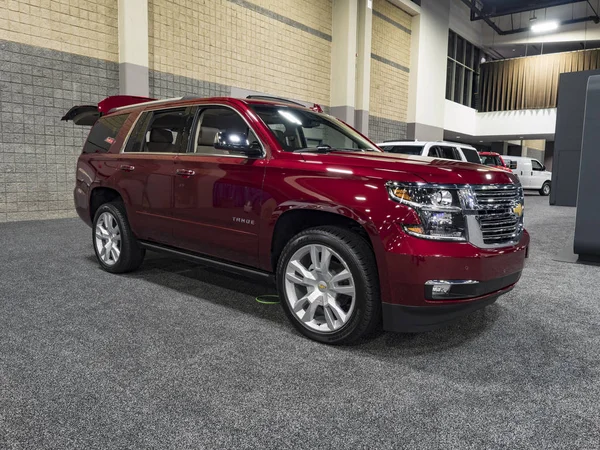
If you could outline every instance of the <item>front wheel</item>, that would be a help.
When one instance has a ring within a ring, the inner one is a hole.
[[[545,182],[539,192],[541,196],[548,196],[550,193],[551,187],[550,182]]]
[[[146,251],[140,247],[129,226],[124,205],[120,202],[112,202],[101,205],[96,212],[93,223],[93,237],[94,249],[100,266],[105,270],[112,273],[124,273],[137,269],[143,261]]]
[[[279,260],[277,271],[277,285],[284,310],[295,327],[305,336],[318,341],[331,344],[347,344],[356,340],[373,330],[380,322],[381,307],[378,274],[374,255],[368,243],[360,236],[345,229],[330,226],[309,229],[296,235],[285,247]]]

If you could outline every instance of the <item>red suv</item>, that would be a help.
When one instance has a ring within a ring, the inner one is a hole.
[[[506,164],[503,159],[501,155],[495,152],[479,152],[480,157],[483,165],[493,167],[512,173],[512,171]]]
[[[185,98],[137,103],[144,99],[112,97],[97,106],[75,107],[64,118],[93,125],[79,159],[74,197],[77,214],[92,228],[93,245],[101,268],[116,274],[134,270],[141,264],[146,250],[162,251],[236,273],[275,280],[283,307],[294,326],[309,338],[328,343],[350,343],[382,323],[385,330],[413,332],[435,328],[469,312],[490,304],[519,281],[530,239],[523,227],[523,192],[516,177],[506,172],[464,162],[385,153],[354,129],[331,116],[282,100],[215,98]],[[105,110],[121,103],[132,105]]]

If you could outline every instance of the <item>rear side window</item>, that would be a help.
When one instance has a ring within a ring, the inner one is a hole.
[[[115,142],[116,137],[129,115],[130,114],[122,114],[118,115],[112,115],[100,118],[93,126],[89,134],[83,149],[83,153],[103,153],[108,152],[111,146]]]
[[[463,152],[467,161],[472,163],[481,164],[481,161],[479,155],[476,150],[460,147]]]
[[[434,146],[429,149],[428,156],[438,158],[454,160],[459,160],[461,159],[455,148],[446,146]]]
[[[396,145],[394,146],[386,146],[382,148],[386,152],[401,154],[412,155],[417,155],[417,156],[421,155],[424,146],[414,145]]]
[[[186,151],[190,128],[193,117],[187,108],[173,109],[143,113],[136,125],[129,139],[125,148],[125,152],[169,153],[181,153]]]

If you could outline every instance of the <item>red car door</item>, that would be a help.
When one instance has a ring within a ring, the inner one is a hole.
[[[214,148],[215,136],[221,131],[233,132],[245,135],[252,143],[258,141],[248,124],[237,111],[228,106],[201,106],[197,113],[188,153],[181,154],[176,157],[173,213],[174,239],[177,247],[249,266],[258,266],[258,239],[261,205],[263,198],[262,184],[267,161],[262,157],[250,157]]]
[[[173,230],[172,221],[174,174],[175,160],[177,153],[186,148],[191,110],[187,108],[172,108],[141,113],[123,152],[118,159],[118,173],[115,177],[115,184],[124,197],[128,210],[128,215],[133,231],[139,239],[152,241],[173,246]]]

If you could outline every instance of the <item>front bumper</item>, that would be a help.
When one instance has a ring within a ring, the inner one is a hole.
[[[386,251],[386,260],[390,297],[382,306],[384,330],[403,332],[424,331],[442,326],[464,315],[493,303],[499,296],[511,290],[521,275],[529,245],[529,235],[525,230],[520,241],[515,246],[493,249],[481,249],[469,243],[434,242],[404,235],[401,245],[395,245],[396,251]],[[441,286],[445,282],[449,288],[445,294],[443,288],[434,292],[433,288],[436,282]]]
[[[398,305],[382,303],[383,325],[385,330],[396,332],[415,333],[433,330],[447,325],[472,312],[490,305],[494,303],[498,298],[501,295],[512,290],[513,286],[511,286],[495,293],[467,302],[460,302],[452,304],[442,304],[435,306],[427,306],[423,307]]]

